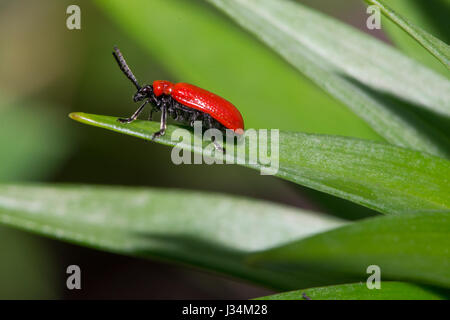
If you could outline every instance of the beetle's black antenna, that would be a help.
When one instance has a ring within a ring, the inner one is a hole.
[[[127,77],[131,80],[138,90],[142,87],[138,84],[138,82],[125,60],[119,49],[118,49],[115,45],[113,55],[115,58],[120,68]]]

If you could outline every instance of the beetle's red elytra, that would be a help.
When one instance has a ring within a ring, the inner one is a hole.
[[[162,80],[157,80],[153,82],[154,93],[157,97],[163,94],[170,95],[178,102],[186,106],[208,114],[227,128],[234,130],[244,130],[244,125],[242,116],[235,106],[223,98],[215,94],[191,84],[185,83],[178,83],[174,84],[168,81]]]
[[[166,128],[167,114],[177,121],[186,122],[193,127],[194,121],[202,121],[203,126],[207,128],[216,128],[224,131],[228,128],[238,134],[242,134],[244,129],[244,122],[241,114],[235,106],[225,99],[211,92],[191,84],[185,83],[174,83],[164,80],[155,80],[152,85],[145,85],[141,87],[128,66],[119,49],[115,46],[113,54],[124,74],[131,80],[138,90],[132,98],[136,102],[145,100],[144,102],[131,117],[117,120],[123,123],[129,123],[137,119],[147,103],[152,105],[149,119],[151,121],[152,111],[161,111],[161,121],[160,130],[153,134],[153,139],[160,136],[164,135]]]

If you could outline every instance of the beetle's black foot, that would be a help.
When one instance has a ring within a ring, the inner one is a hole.
[[[216,141],[215,136],[212,136],[211,139],[211,141],[214,145],[216,150],[221,152],[223,153],[225,152],[225,148],[223,147]]]
[[[221,152],[224,153],[225,151],[224,147],[223,147],[218,143],[216,141],[212,141],[214,145],[216,150]]]
[[[118,118],[117,121],[121,123],[130,123],[134,121],[134,119],[130,118]]]
[[[156,138],[158,138],[164,135],[165,134],[165,130],[161,130],[157,132],[156,132],[153,134],[151,139],[154,140]]]
[[[313,300],[304,292],[302,292],[302,295],[303,299],[308,300]]]

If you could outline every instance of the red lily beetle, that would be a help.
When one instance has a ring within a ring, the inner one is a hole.
[[[154,111],[162,111],[160,130],[152,135],[152,139],[164,135],[166,127],[167,115],[169,115],[176,121],[187,123],[192,127],[195,121],[202,121],[203,126],[207,128],[215,128],[224,131],[229,128],[238,134],[242,134],[244,129],[244,124],[242,116],[235,106],[223,98],[215,94],[191,84],[183,83],[173,83],[169,81],[161,80],[154,81],[152,85],[145,85],[141,88],[118,48],[114,47],[113,55],[117,61],[121,70],[131,80],[138,90],[133,97],[134,102],[145,100],[144,102],[130,118],[119,118],[118,121],[122,123],[129,123],[137,119],[137,118],[149,101],[153,106],[150,113],[150,120]]]

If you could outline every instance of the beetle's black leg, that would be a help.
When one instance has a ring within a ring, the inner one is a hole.
[[[148,120],[151,121],[152,121],[153,108],[151,108],[150,111]]]
[[[148,100],[146,100],[137,110],[130,118],[120,118],[116,120],[122,123],[128,123],[132,122],[137,119],[137,118],[144,108],[145,106],[148,102]]]
[[[160,130],[152,135],[152,140],[161,136],[164,135],[166,129],[167,119],[167,102],[163,102],[161,108],[162,113],[161,116]]]
[[[154,95],[151,95],[149,98],[150,101],[152,105],[152,108],[151,108],[148,120],[151,121],[152,121],[152,116],[154,111],[157,111],[158,108],[161,104],[161,100],[157,99]]]
[[[214,135],[213,137],[212,135],[211,140],[214,145],[216,149],[217,150],[222,152],[222,153],[226,150],[216,141]],[[213,124],[213,121],[211,116],[209,115],[207,115],[207,119],[209,127],[210,128],[215,128]]]
[[[302,297],[306,300],[313,300],[308,296],[307,295],[305,292],[302,292]]]
[[[222,152],[222,154],[225,150],[225,148],[223,147],[216,141],[214,135],[213,137],[212,135],[211,140],[214,145],[216,150]]]

